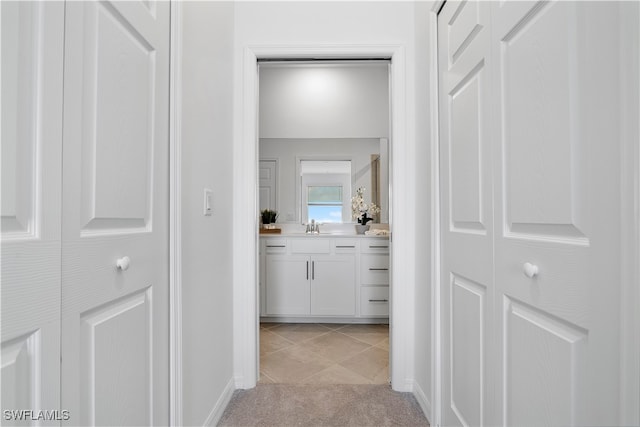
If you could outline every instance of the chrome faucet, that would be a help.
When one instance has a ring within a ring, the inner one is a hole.
[[[316,223],[314,219],[313,220],[312,218],[311,223],[307,223],[305,233],[308,234],[319,234],[320,230],[319,229],[319,224]]]

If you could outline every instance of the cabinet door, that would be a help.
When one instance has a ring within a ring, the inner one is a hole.
[[[341,256],[316,256],[311,258],[311,314],[316,315],[332,315],[351,316],[355,315],[355,260],[353,256],[347,255]]]
[[[311,262],[309,256],[281,255],[266,255],[266,315],[308,315],[310,311],[310,294]]]

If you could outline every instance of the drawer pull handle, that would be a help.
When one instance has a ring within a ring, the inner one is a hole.
[[[370,245],[369,248],[382,248],[387,249],[388,247],[388,245]]]
[[[308,281],[309,277],[309,261],[307,261],[306,264],[306,278]]]
[[[268,245],[265,247],[270,248],[283,248],[287,246],[285,245]]]
[[[370,271],[388,271],[388,268],[369,268]]]
[[[315,261],[312,261],[312,280],[315,280]]]
[[[337,245],[336,244],[336,248],[355,248],[355,246],[338,245]]]
[[[388,299],[370,299],[367,301],[372,302],[388,302]]]

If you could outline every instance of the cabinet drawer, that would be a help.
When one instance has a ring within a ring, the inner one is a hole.
[[[389,285],[389,255],[380,255],[368,254],[361,256],[360,269],[360,278],[361,284],[368,285]]]
[[[269,254],[280,253],[286,253],[287,249],[287,239],[283,238],[271,238],[265,239],[264,246],[264,252]]]
[[[358,243],[357,239],[352,239],[340,238],[333,241],[333,246],[335,253],[355,253],[357,249],[357,245]]]
[[[382,253],[389,254],[389,239],[371,239],[367,238],[362,240],[361,247],[361,253]]]
[[[360,316],[389,316],[389,286],[375,286],[373,287],[361,287],[361,293]]]
[[[330,240],[325,238],[315,237],[317,238],[312,237],[310,238],[295,238],[290,240],[291,246],[291,253],[306,253],[310,254],[319,253],[323,253],[327,254],[330,253]]]

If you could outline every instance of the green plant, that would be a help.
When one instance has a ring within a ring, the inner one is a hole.
[[[260,212],[263,225],[264,224],[268,224],[275,223],[277,219],[278,215],[277,211],[268,209],[265,209]]]

